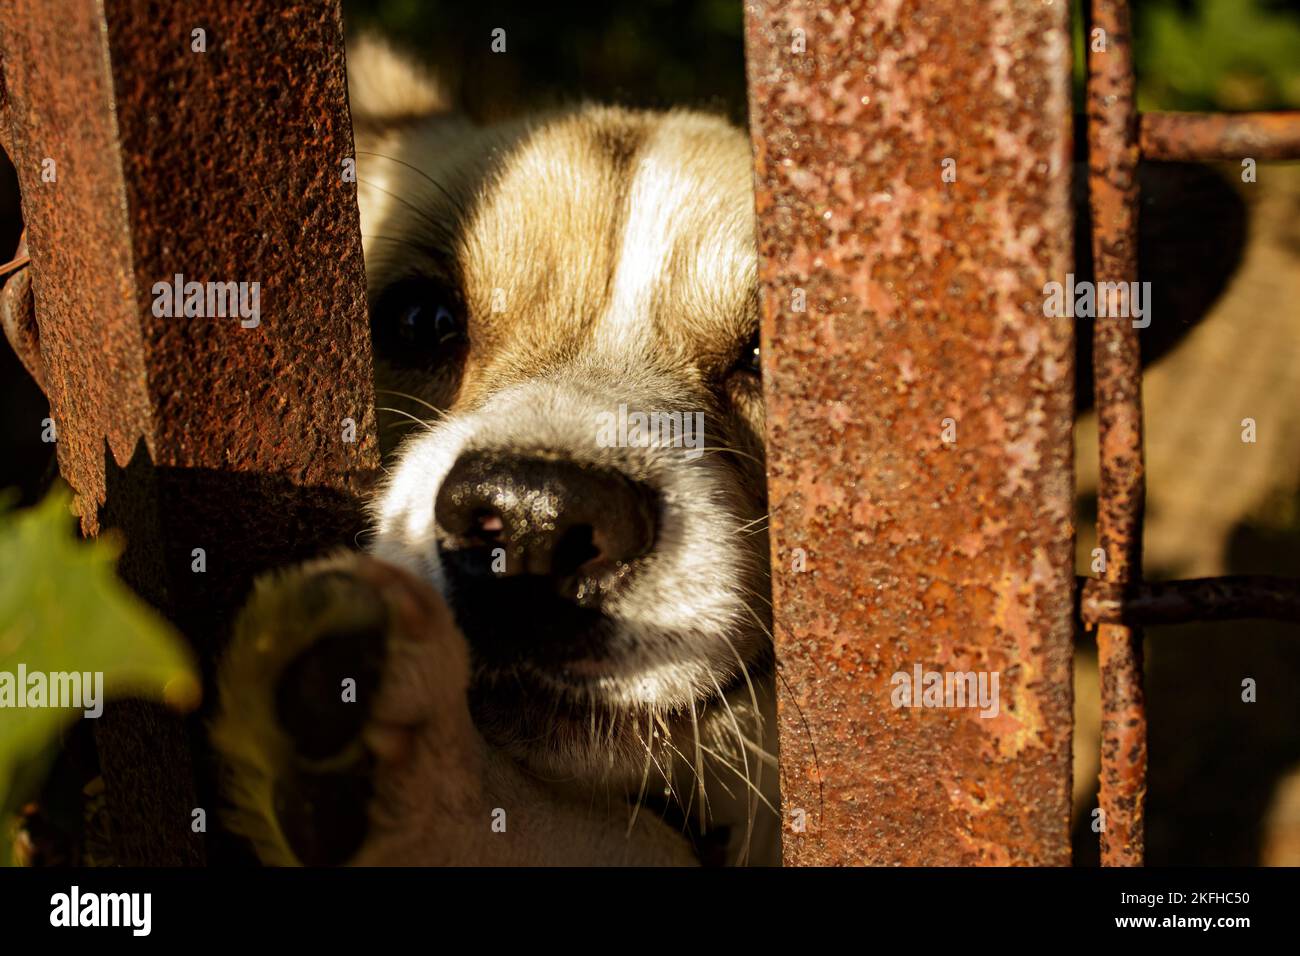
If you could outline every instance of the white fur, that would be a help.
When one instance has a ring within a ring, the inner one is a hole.
[[[372,549],[377,556],[412,569],[446,590],[434,536],[433,504],[442,481],[458,457],[468,450],[543,448],[568,454],[574,461],[615,467],[646,482],[660,494],[663,504],[655,551],[627,591],[605,604],[605,611],[618,625],[611,657],[613,672],[594,678],[590,690],[608,703],[683,708],[737,677],[736,648],[742,654],[751,649],[753,621],[736,583],[744,576],[744,555],[737,538],[742,522],[728,509],[727,473],[710,457],[688,461],[681,449],[645,447],[599,448],[595,439],[599,413],[636,395],[615,394],[583,384],[581,373],[551,375],[503,390],[472,411],[452,414],[407,441],[376,507],[377,535]]]

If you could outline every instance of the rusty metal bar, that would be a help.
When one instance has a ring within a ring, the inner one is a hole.
[[[1071,263],[1069,185],[1071,138],[1068,4],[1023,0],[918,0],[904,5],[852,0],[829,8],[799,0],[748,0],[745,10],[751,129],[755,154],[768,446],[785,860],[789,864],[1068,864],[1073,604],[1073,323],[1044,316],[1044,283],[1064,280]],[[979,673],[1001,679],[997,716],[958,707],[915,707],[899,693],[919,665],[924,674]]]
[[[11,0],[0,27],[13,145],[28,232],[44,379],[57,427],[59,469],[75,490],[85,533],[118,527],[128,543],[121,571],[146,597],[166,611],[196,645],[209,671],[228,622],[257,572],[350,539],[360,522],[357,493],[377,465],[369,341],[354,185],[340,174],[352,151],[338,2],[246,0],[238,4],[136,0]],[[218,817],[198,731],[144,705],[122,705],[107,712],[96,727],[119,863],[195,863],[204,858],[203,838],[191,829],[193,807],[206,807],[209,822]],[[253,282],[260,283],[259,317],[160,316],[163,287],[180,274],[186,282],[243,282],[251,310]]]
[[[1143,159],[1171,161],[1189,161],[1218,159],[1237,160],[1249,157],[1260,161],[1300,159],[1300,112],[1250,113],[1233,114],[1213,113],[1157,113],[1141,113],[1139,141]]]
[[[1104,51],[1090,46],[1088,65],[1089,192],[1096,282],[1131,282],[1137,279],[1138,147],[1129,11],[1125,0],[1092,0],[1092,28],[1105,30]],[[1106,557],[1105,582],[1127,588],[1141,582],[1142,524],[1145,491],[1140,357],[1137,330],[1124,318],[1098,318],[1094,330],[1095,403],[1098,414],[1100,468],[1098,538]],[[1143,861],[1146,778],[1146,730],[1141,631],[1121,624],[1103,624],[1097,629],[1102,691],[1101,858],[1103,865],[1135,866]]]
[[[1134,626],[1179,624],[1193,621],[1262,618],[1300,622],[1300,583],[1293,579],[1269,576],[1224,576],[1220,577],[1160,582],[1143,582],[1131,588],[1096,579],[1082,579],[1081,615],[1086,624],[1110,623]]]

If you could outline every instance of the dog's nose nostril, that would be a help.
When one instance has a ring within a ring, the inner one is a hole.
[[[473,451],[458,459],[439,489],[434,506],[440,546],[457,571],[477,576],[530,574],[553,579],[561,593],[586,593],[586,584],[601,579],[651,550],[655,535],[655,501],[650,488],[620,473],[549,457],[510,456]],[[504,550],[503,567],[497,548]]]
[[[560,537],[553,551],[550,563],[552,573],[558,576],[576,575],[583,566],[601,557],[601,551],[594,546],[594,532],[590,525],[576,525],[566,530]]]
[[[475,527],[478,535],[486,540],[494,541],[499,539],[504,529],[504,524],[500,515],[490,511],[481,511],[475,515]]]

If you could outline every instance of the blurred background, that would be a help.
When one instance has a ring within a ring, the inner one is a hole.
[[[635,105],[716,107],[743,123],[746,113],[740,0],[646,0],[600,4],[533,4],[495,0],[467,4],[456,0],[343,0],[349,30],[374,29],[439,68],[458,92],[466,110],[480,117],[515,111],[522,105],[586,98],[614,99]],[[1261,110],[1300,108],[1300,7],[1291,0],[1132,0],[1139,84],[1139,107],[1144,110]],[[491,54],[485,38],[498,26],[508,31],[509,57]],[[1076,56],[1076,81],[1082,89],[1082,56]],[[1076,16],[1077,51],[1082,52],[1082,24]]]
[[[1300,164],[1260,165],[1257,183],[1241,183],[1239,167],[1159,164],[1143,170],[1141,276],[1154,282],[1157,320],[1144,336],[1148,473],[1147,572],[1153,578],[1254,572],[1300,576]],[[603,5],[451,0],[343,0],[347,29],[378,31],[432,66],[467,114],[483,122],[535,108],[590,99],[653,107],[690,106],[720,113],[743,125],[747,116],[740,0],[615,0]],[[1300,864],[1300,636],[1294,626],[1247,621],[1151,630],[1147,641],[1151,768],[1148,825],[1149,864]],[[1300,110],[1300,9],[1285,0],[1133,0],[1134,30],[1141,110]],[[16,487],[22,505],[38,501],[52,476],[53,446],[40,441],[44,399],[10,351],[0,344],[0,488]],[[1096,421],[1085,411],[1078,424],[1080,574],[1095,543]],[[0,261],[9,259],[21,228],[13,170],[0,158]],[[1085,664],[1094,649],[1084,634],[1077,695],[1095,700],[1097,676]],[[1080,826],[1075,841],[1077,863],[1096,863],[1096,835]],[[1083,28],[1076,14],[1076,111],[1082,112]],[[1239,683],[1247,676],[1259,681],[1259,702],[1242,704]],[[1242,444],[1240,421],[1249,416],[1258,422],[1258,443]],[[508,56],[489,51],[491,30],[505,28]],[[1081,711],[1080,736],[1084,750],[1095,728]],[[1080,406],[1090,405],[1090,381],[1080,378]],[[1077,253],[1082,276],[1090,257],[1084,242]],[[1096,806],[1086,791],[1079,806]]]

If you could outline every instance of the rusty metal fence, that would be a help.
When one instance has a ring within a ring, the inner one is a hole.
[[[378,466],[370,347],[355,184],[339,173],[354,151],[346,97],[342,22],[337,3],[242,0],[238,4],[136,0],[10,0],[0,21],[5,145],[18,171],[33,281],[6,285],[4,310],[50,401],[60,472],[76,493],[84,533],[120,528],[128,544],[119,567],[125,579],[180,626],[208,670],[255,575],[351,539],[362,523],[359,489]],[[125,702],[110,706],[94,728],[113,826],[114,858],[122,864],[196,864],[212,858],[210,842],[187,824],[192,808],[216,806],[215,784],[199,718],[184,722],[159,707]],[[261,325],[229,335],[229,318],[176,323],[153,313],[151,288],[179,273],[198,280],[242,275],[261,283]],[[205,551],[206,571],[192,573],[195,548]],[[351,420],[356,441],[339,440]]]
[[[1071,657],[1077,620],[1098,628],[1103,702],[1101,806],[1103,863],[1141,863],[1146,762],[1141,625],[1249,615],[1300,619],[1297,582],[1262,578],[1144,583],[1141,571],[1143,460],[1138,338],[1127,322],[1097,322],[1094,349],[1102,467],[1099,536],[1108,559],[1105,578],[1077,584],[1073,569],[1073,325],[1043,315],[1043,286],[1071,269],[1070,6],[1041,0],[746,1],[745,26],[760,249],[785,860],[795,864],[1067,864],[1070,859]],[[338,5],[277,0],[159,5],[145,0],[13,0],[0,26],[0,134],[20,173],[33,276],[6,284],[0,314],[53,404],[60,469],[79,495],[85,532],[123,526],[131,542],[123,572],[209,652],[254,574],[346,537],[358,522],[357,489],[377,465],[355,186],[334,173],[351,154]],[[1106,31],[1106,50],[1089,56],[1087,120],[1095,270],[1098,281],[1135,281],[1138,159],[1300,158],[1300,116],[1137,115],[1127,7],[1123,0],[1092,0],[1092,27]],[[189,729],[156,712],[132,710],[98,732],[121,863],[197,863],[208,854],[180,822],[213,792]],[[197,323],[184,334],[150,316],[147,290],[181,263],[194,274],[225,274],[258,262],[271,317],[254,336],[231,337]],[[1003,674],[1003,712],[988,721],[888,707],[890,675],[904,662]],[[199,543],[216,558],[202,582],[175,571]],[[196,27],[207,31],[209,54],[195,57],[187,46]],[[356,444],[334,440],[345,419],[356,425]]]
[[[800,863],[1068,863],[1069,654],[1073,638],[1072,329],[1042,313],[1044,281],[1063,280],[1069,264],[1070,61],[1068,4],[1013,0],[818,5],[793,0],[750,0],[746,28],[765,306],[774,603],[785,694],[781,699],[782,794],[787,808],[815,810],[806,831],[786,823],[786,861]],[[1139,340],[1130,322],[1097,321],[1093,349],[1101,460],[1098,537],[1107,560],[1104,578],[1080,581],[1081,622],[1097,629],[1102,678],[1101,837],[1103,865],[1137,865],[1143,861],[1146,736],[1140,626],[1250,616],[1300,620],[1300,583],[1256,576],[1150,583],[1142,581],[1143,456]],[[1128,5],[1122,0],[1092,0],[1089,44],[1087,122],[1095,281],[1135,282],[1139,160],[1300,159],[1300,114],[1136,114]],[[988,723],[916,715],[887,708],[889,673],[908,657],[956,670],[1004,667],[1008,714]],[[807,552],[809,573],[792,570],[791,556]]]
[[[1300,582],[1269,578],[1233,578],[1168,582],[1144,587],[1142,580],[1142,518],[1145,493],[1142,442],[1141,369],[1137,329],[1123,321],[1097,321],[1094,331],[1095,402],[1098,414],[1101,477],[1098,508],[1098,538],[1107,560],[1105,578],[1084,583],[1081,613],[1086,624],[1097,628],[1102,693],[1101,852],[1103,865],[1130,866],[1143,863],[1146,778],[1146,720],[1142,680],[1142,624],[1177,623],[1208,618],[1263,616],[1300,620]],[[1090,203],[1092,212],[1094,269],[1097,282],[1137,281],[1138,160],[1261,159],[1300,158],[1300,114],[1213,115],[1181,114],[1137,115],[1128,0],[1092,0],[1091,30],[1104,30],[1105,46],[1089,45],[1087,105]]]

